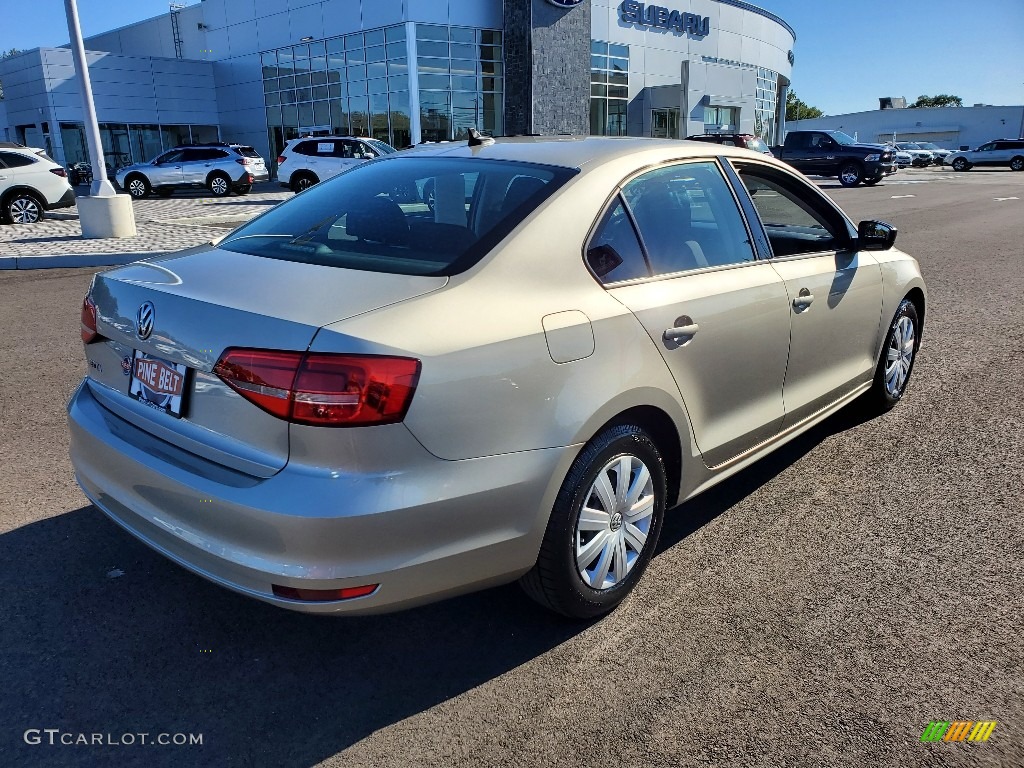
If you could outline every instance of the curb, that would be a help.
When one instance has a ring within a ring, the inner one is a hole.
[[[130,263],[142,259],[165,255],[168,251],[102,254],[58,255],[17,256],[7,257],[0,257],[0,270],[20,270],[62,268],[75,268],[116,266]]]

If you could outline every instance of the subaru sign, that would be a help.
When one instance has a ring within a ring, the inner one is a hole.
[[[710,17],[703,17],[690,13],[685,13],[665,7],[651,4],[647,4],[633,0],[626,0],[620,5],[621,19],[624,23],[659,28],[670,29],[679,34],[689,34],[700,37],[708,35],[710,30]]]

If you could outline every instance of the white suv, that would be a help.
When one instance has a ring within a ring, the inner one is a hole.
[[[944,160],[945,164],[949,164],[957,171],[965,171],[975,166],[1008,166],[1015,171],[1024,171],[1024,137],[1017,139],[1000,139],[989,142],[973,150],[951,152]]]
[[[278,179],[281,185],[299,192],[323,180],[336,175],[364,161],[396,152],[390,145],[375,139],[344,136],[324,136],[289,140],[278,159]]]
[[[75,206],[75,196],[64,169],[47,156],[43,149],[6,145],[0,151],[0,222],[18,224],[34,223],[43,219],[46,210]]]

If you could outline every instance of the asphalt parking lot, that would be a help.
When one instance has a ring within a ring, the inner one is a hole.
[[[930,290],[924,342],[905,401],[891,413],[865,422],[854,409],[839,414],[739,476],[669,513],[658,553],[637,591],[610,617],[588,624],[569,623],[540,611],[512,585],[392,616],[329,620],[288,613],[212,586],[153,553],[90,507],[72,479],[63,407],[84,371],[78,331],[80,305],[93,269],[0,272],[0,477],[0,766],[276,766],[1016,766],[1024,766],[1024,492],[1024,361],[1024,172],[929,170],[863,189],[821,184],[854,219],[883,218],[900,228],[897,245],[919,258]],[[25,729],[55,729],[74,734],[202,733],[202,746],[27,745]],[[920,743],[921,731],[934,720],[996,720],[999,724],[986,743]]]

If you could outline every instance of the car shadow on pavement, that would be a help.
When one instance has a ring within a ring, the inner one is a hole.
[[[590,626],[565,620],[537,608],[514,584],[393,615],[357,618],[315,617],[286,611],[221,589],[181,569],[129,536],[92,506],[17,528],[0,537],[0,681],[0,765],[266,766],[308,768],[375,732],[464,693],[544,654]],[[137,735],[132,746],[97,746],[49,744],[44,728],[122,740],[123,734],[202,734],[202,746],[141,747]],[[42,744],[26,744],[25,731],[40,730]]]
[[[798,461],[829,437],[866,423],[879,415],[871,410],[862,399],[858,399],[811,429],[750,466],[698,496],[670,510],[665,519],[656,555],[680,542],[728,510]]]

